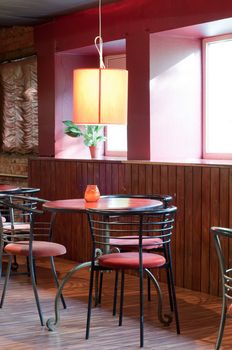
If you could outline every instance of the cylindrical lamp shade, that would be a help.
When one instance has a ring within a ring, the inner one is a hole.
[[[73,122],[77,124],[127,124],[127,111],[128,89],[128,71],[120,69],[100,69],[78,69],[74,70],[73,91]]]

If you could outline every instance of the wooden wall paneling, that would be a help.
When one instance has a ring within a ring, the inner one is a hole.
[[[46,160],[41,162],[40,170],[41,172],[41,180],[40,178],[43,193],[42,198],[44,198],[48,200],[56,199],[57,183],[54,179],[56,172],[55,164],[54,162],[50,163],[50,161],[46,159]]]
[[[73,161],[73,176],[72,180],[73,186],[73,190],[75,190],[76,196],[76,198],[82,198],[83,196],[84,191],[83,186],[82,169],[82,164],[77,162]]]
[[[60,213],[56,215],[55,230],[54,236],[56,241],[61,244],[65,245],[67,249],[67,257],[70,258],[72,257],[72,248],[73,230],[71,225],[72,221],[69,214]],[[55,169],[54,179],[55,183],[55,199],[65,199],[70,198],[70,191],[68,186],[69,182],[69,166],[67,161],[55,160],[54,159]],[[46,179],[43,184],[46,189]],[[47,161],[43,161],[44,163]],[[47,177],[49,176],[47,173]]]
[[[138,169],[138,186],[139,190],[138,193],[141,194],[145,194],[146,190],[146,165],[140,165]]]
[[[171,166],[168,166],[168,180],[167,178],[168,186],[168,191],[167,193],[173,196],[174,202],[175,204],[176,202],[176,183],[177,179],[176,174],[176,166]],[[176,248],[176,222],[175,224],[172,237],[172,251],[173,269],[174,275],[176,275],[176,257],[178,254],[179,253]]]
[[[163,166],[160,166],[160,194],[168,194],[168,170],[169,166],[165,165],[161,165]],[[166,281],[166,274],[164,270],[160,270],[160,280],[162,281]],[[172,252],[172,256],[175,256],[175,252],[174,254],[175,249],[173,249]]]
[[[162,194],[169,194],[168,191],[168,170],[169,166],[165,165],[161,165],[160,168],[160,189],[159,193]],[[160,270],[160,280],[162,281],[166,281],[166,274],[164,270]],[[175,256],[175,249],[173,249],[172,252],[172,256]]]
[[[67,198],[66,195],[66,181],[65,177],[66,173],[66,161],[61,161],[59,160],[55,161],[55,173],[56,191],[56,199],[63,199]],[[44,185],[45,187],[45,184]]]
[[[94,162],[88,162],[87,165],[87,184],[94,184]]]
[[[100,183],[100,164],[97,162],[96,161],[93,165],[93,171],[94,185],[95,183],[98,187]]]
[[[106,166],[105,162],[101,162],[99,165],[99,173],[100,179],[99,184],[99,188],[101,195],[104,195],[106,192]]]
[[[111,193],[112,183],[112,178],[111,163],[106,163],[106,192],[105,194],[109,195],[113,193]]]
[[[145,172],[145,194],[153,194],[152,177],[153,176],[152,173],[153,168],[152,165],[146,165]]]
[[[172,165],[168,167],[168,175],[167,173],[168,179],[167,178],[168,188],[168,194],[172,195],[173,197],[173,202],[176,203],[176,189],[177,183],[176,185],[177,177],[177,167]]]
[[[232,227],[232,169],[228,167],[167,165],[131,163],[124,162],[59,160],[47,158],[43,159],[33,159],[29,161],[29,186],[41,187],[41,196],[50,199],[56,199],[82,197],[87,184],[97,181],[102,194],[123,193],[134,194],[167,193],[176,196],[174,202],[178,208],[175,233],[173,239],[172,250],[174,265],[176,285],[190,289],[194,289],[213,294],[218,294],[219,288],[218,262],[213,241],[209,230],[211,226],[227,226]],[[91,240],[89,233],[86,215],[61,213],[57,215],[55,235],[57,241],[66,245],[69,259],[84,261],[89,258]],[[228,250],[227,256],[232,262],[232,242],[224,243]],[[166,277],[162,273],[161,278],[166,281]]]
[[[160,168],[160,193],[163,194],[169,194],[168,191],[168,166],[164,165],[161,165]]]
[[[86,162],[82,162],[80,165],[81,169],[81,197],[83,197],[88,183],[88,171],[87,164]]]
[[[28,163],[28,186],[31,187],[41,188],[41,182],[40,184],[41,176],[41,171],[40,166],[41,168],[41,162],[37,160],[31,159]]]
[[[201,258],[202,236],[201,216],[202,212],[202,169],[199,167],[193,167],[193,199],[192,204],[193,202],[192,210],[193,208],[192,219],[192,229],[193,227],[192,234],[192,289],[199,291],[201,283]]]
[[[193,180],[192,167],[188,166],[190,167],[185,167],[185,206],[184,211],[185,209],[185,222],[184,226],[185,234],[184,236],[185,240],[185,254],[183,264],[184,262],[184,287],[187,288],[192,289],[192,230],[193,232],[192,224],[193,206],[192,208],[193,184]]]
[[[76,198],[80,197],[81,190],[80,185],[80,164],[76,164],[78,163],[74,161],[70,161],[68,166],[66,165],[67,180],[66,181],[66,193],[68,198]]]
[[[42,198],[49,199],[50,197],[50,195],[48,195],[50,191],[50,183],[49,172],[47,175],[47,171],[46,162],[44,161],[40,163],[40,180],[41,188],[40,195]],[[46,177],[46,182],[45,180]]]
[[[125,172],[126,168],[125,169],[125,164],[119,163],[118,166],[118,192],[119,194],[123,194],[127,193],[126,184],[126,176]]]
[[[137,164],[132,164],[131,167],[131,193],[134,194],[139,194],[139,165]]]
[[[125,190],[127,194],[131,194],[132,192],[132,169],[131,164],[124,164],[125,172]]]
[[[213,226],[219,226],[219,208],[220,196],[219,185],[220,173],[219,168],[211,168],[211,190],[210,188],[211,196],[210,205],[211,217],[211,221],[210,225]],[[218,294],[219,276],[218,262],[215,250],[215,248],[213,240],[211,238],[210,243],[210,293],[216,295]]]
[[[79,238],[82,236],[82,228],[81,215],[77,214],[67,214],[65,222],[66,225],[65,230],[71,230],[66,236],[66,240],[64,244],[67,246],[68,256],[74,260],[78,261],[82,257],[78,254],[84,250],[82,248],[83,244],[83,240]],[[68,170],[68,180],[70,184],[69,191],[67,191],[67,198],[78,198],[82,197],[82,185],[81,180],[82,176],[82,168],[81,164],[71,160]],[[71,239],[68,238],[71,236]]]
[[[178,286],[184,286],[184,266],[185,244],[185,224],[184,226],[185,220],[185,184],[184,177],[185,173],[184,171],[184,167],[177,167],[176,182],[176,196],[175,203],[177,207],[176,224],[176,228],[175,232],[176,238],[175,240],[176,244],[176,268],[175,281]]]
[[[54,182],[55,166],[55,162],[53,161],[54,162],[47,163],[49,175],[51,176],[50,187],[50,192],[49,199],[47,196],[46,199],[52,200],[56,199],[56,187],[57,185],[55,181]],[[46,175],[47,177],[47,174]]]
[[[221,169],[220,170],[220,186],[219,190],[220,192],[219,213],[220,211],[219,218],[219,226],[222,227],[229,227],[229,169],[227,168],[223,168]],[[222,248],[224,253],[225,263],[228,264],[229,252],[229,239],[227,238],[222,240]],[[219,281],[220,288],[219,289],[219,295],[221,292],[221,285]]]
[[[210,192],[211,186],[210,182],[211,178],[211,172],[210,168],[206,167],[202,169],[202,199],[201,197],[202,205],[202,230],[201,253],[201,291],[208,293],[209,291],[209,285],[210,285],[209,281],[210,273],[209,275],[210,267],[210,247],[212,238],[210,232],[211,221],[210,208],[210,203],[211,197]]]
[[[111,177],[112,181],[111,194],[118,194],[119,192],[119,185],[118,174],[119,176],[118,171],[118,164],[113,163],[111,167],[112,174]]]
[[[153,192],[151,193],[156,194],[157,192],[157,194],[161,193],[161,166],[159,165],[153,165],[152,168],[152,188]]]

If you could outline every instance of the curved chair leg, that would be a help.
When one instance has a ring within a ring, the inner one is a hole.
[[[35,275],[34,266],[33,256],[29,255],[29,261],[30,273],[32,285],[35,298],[36,302],[36,304],[39,315],[41,326],[44,326],[44,322],[43,318],[42,311],[39,300],[38,291],[37,291]]]
[[[124,296],[124,282],[125,278],[124,277],[125,275],[123,270],[122,269],[121,276],[121,286],[120,301],[120,307],[119,322],[119,326],[123,325],[122,324],[123,314]]]
[[[219,330],[215,347],[215,350],[219,350],[222,341],[224,330],[226,319],[226,315],[227,309],[225,297],[223,297],[222,308],[221,312],[221,316]]]
[[[50,257],[50,260],[52,272],[56,287],[57,287],[58,290],[59,287],[59,283],[56,270],[54,261],[54,257]],[[60,296],[63,307],[65,310],[67,307],[62,293]]]
[[[65,285],[73,275],[74,273],[83,268],[92,266],[91,265],[91,262],[86,262],[79,265],[74,266],[64,277],[59,286],[55,299],[55,306],[54,304],[55,310],[55,319],[53,318],[49,318],[46,323],[47,327],[49,331],[53,331],[55,330],[55,326],[59,324],[60,319],[60,315],[58,307],[60,296]]]
[[[0,304],[0,308],[4,307],[3,306],[4,301],[7,287],[11,271],[12,261],[12,255],[9,255],[9,259],[6,273],[5,278],[2,294]]]
[[[171,289],[170,274],[169,268],[166,268],[167,278],[168,289],[169,297],[170,309],[173,313],[173,306],[172,293]],[[147,279],[147,287],[148,301],[151,301],[151,282],[149,276]]]
[[[158,318],[161,323],[168,326],[172,321],[172,317],[169,315],[163,315],[163,302],[162,293],[159,285],[158,282],[155,277],[151,272],[149,269],[145,269],[146,273],[148,274],[156,289],[158,296]]]

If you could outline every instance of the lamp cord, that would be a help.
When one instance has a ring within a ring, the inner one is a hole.
[[[100,68],[105,68],[105,65],[103,59],[103,43],[101,25],[102,27],[101,18],[101,0],[99,0],[99,30],[99,34],[96,38],[95,36],[94,44],[95,42],[95,46],[99,54],[99,60]]]

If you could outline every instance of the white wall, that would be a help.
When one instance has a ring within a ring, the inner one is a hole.
[[[168,36],[167,34],[152,34],[150,37],[150,101],[151,123],[151,160],[184,160],[202,157],[202,133],[201,71],[201,41],[198,39],[175,37]]]

